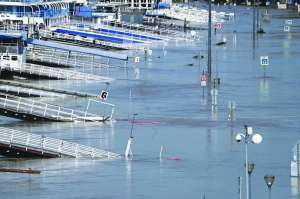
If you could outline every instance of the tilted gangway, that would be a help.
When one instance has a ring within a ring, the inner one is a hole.
[[[115,62],[119,64],[123,62],[125,67],[128,61],[128,55],[119,53],[101,50],[92,48],[88,48],[71,45],[63,44],[62,43],[45,41],[32,38],[27,40],[28,44],[29,51],[34,58],[35,54],[32,54],[35,50],[36,47],[42,48],[43,50],[40,54],[44,54],[44,50],[49,49],[53,49],[52,50],[53,53],[57,51],[64,51],[66,57],[62,58],[62,60],[54,60],[60,62],[56,65],[60,65],[59,63],[64,61],[67,62],[72,61],[71,59],[67,59],[75,56],[75,63],[72,62],[71,65],[73,64],[73,65],[77,66],[76,57],[81,55],[90,56],[89,62],[89,66],[90,65],[94,64],[99,66],[97,67],[110,67],[111,63]],[[100,60],[107,59],[105,64],[100,63],[96,63],[93,61],[100,57],[102,59]],[[70,64],[66,63],[65,65],[70,66]],[[37,56],[39,56],[38,53]]]
[[[12,75],[24,77],[39,78],[53,79],[78,80],[94,80],[106,82],[115,80],[113,78],[109,78],[107,77],[88,74],[75,71],[68,70],[59,68],[50,67],[39,65],[27,63],[23,63],[19,61],[7,60],[0,60],[0,63],[1,71],[9,71]]]
[[[172,41],[192,41],[199,40],[204,37],[204,34],[192,35],[187,32],[176,31],[172,30],[169,28],[159,28],[159,26],[150,26],[131,23],[123,22],[119,22],[114,25],[116,26],[109,26],[104,24],[106,23],[103,23],[99,25],[94,25],[94,27],[93,28],[99,31],[110,33],[111,32],[125,32],[126,34],[137,35],[137,37],[140,37],[144,35],[154,35],[159,36],[162,42],[167,43],[165,42]]]
[[[146,41],[149,43],[157,42],[161,42],[165,43],[169,41],[192,41],[199,40],[203,38],[203,34],[197,35],[192,35],[188,33],[174,31],[170,29],[166,28],[161,28],[153,26],[149,26],[131,23],[122,22],[118,22],[113,26],[108,25],[104,22],[100,24],[80,24],[80,23],[69,25],[71,24],[62,24],[57,27],[60,28],[69,28],[75,30],[81,31],[100,32],[105,35],[117,35],[122,38],[125,35],[130,38],[134,38],[139,39],[142,41]]]
[[[116,158],[121,157],[121,155],[107,151],[101,150],[96,148],[90,147],[75,143],[57,139],[42,135],[33,134],[24,132],[2,127],[0,127],[0,155],[11,157],[47,157],[51,158],[60,157],[71,157],[78,158],[82,157],[101,158]]]
[[[0,79],[0,92],[6,92],[4,93],[20,96],[24,96],[51,97],[61,97],[63,98],[67,96],[71,96],[76,97],[74,96],[83,97],[91,97],[100,98],[100,95],[72,90],[50,87],[42,85],[32,84],[21,82],[16,81],[12,80],[8,80]]]
[[[204,23],[208,23],[208,11],[203,9],[199,10],[195,9],[179,9],[173,8],[171,9],[166,9],[150,10],[146,12],[146,15],[164,15],[169,18],[173,19],[184,20],[191,22]],[[232,13],[226,14],[225,12],[221,12],[211,11],[212,17],[212,22],[219,22],[230,21],[234,19],[234,13]]]
[[[107,50],[116,49],[134,50],[143,49],[144,47],[143,43],[138,44],[128,43],[119,43],[113,42],[97,39],[98,38],[92,36],[86,37],[84,37],[78,34],[79,35],[71,34],[67,34],[60,32],[54,32],[50,30],[40,30],[39,37],[40,38],[44,40],[52,40],[64,42],[71,42],[76,45],[82,46],[86,46],[105,49]]]
[[[100,101],[89,99],[89,101],[86,110],[84,111],[79,110],[48,103],[42,101],[30,99],[23,97],[19,97],[11,95],[4,93],[0,93],[0,115],[1,115],[27,121],[46,121],[69,122],[97,122],[112,121],[113,112],[114,112],[115,105]],[[98,111],[102,114],[94,114],[88,112],[90,103],[98,103],[103,107],[103,111]]]
[[[49,48],[40,46],[42,47],[37,47],[31,48],[31,49],[27,54],[27,62],[35,62],[52,65],[76,68],[112,68],[119,67],[123,68],[126,67],[126,63],[125,66],[119,66],[109,63],[110,62],[103,63],[101,57],[93,57],[92,55],[86,54],[77,53],[75,52],[69,53],[66,51],[54,49]]]

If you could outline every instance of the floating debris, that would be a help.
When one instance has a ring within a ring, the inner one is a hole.
[[[264,34],[265,32],[261,27],[260,30],[257,31],[258,34]]]
[[[225,42],[220,42],[215,45],[221,46],[219,45],[225,45],[227,43]]]

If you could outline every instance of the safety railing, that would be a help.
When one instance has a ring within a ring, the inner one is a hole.
[[[82,145],[66,141],[48,137],[47,136],[28,133],[11,129],[0,127],[1,134],[0,135],[0,143],[5,144],[11,146],[15,146],[20,147],[28,151],[28,149],[42,153],[49,153],[60,156],[68,156],[78,158],[82,157],[103,158],[114,158],[121,157],[121,155],[107,151],[102,150],[95,148]]]
[[[16,95],[22,94],[22,96],[31,96],[46,97],[44,96],[51,97],[59,97],[63,98],[67,96],[69,96],[76,97],[74,96],[83,97],[89,97],[100,98],[100,96],[96,94],[89,93],[72,90],[43,86],[45,85],[30,84],[13,80],[13,81],[8,80],[0,79],[0,90],[7,93],[16,93]]]
[[[72,67],[79,67],[88,68],[86,67],[93,68],[103,68],[118,67],[107,63],[94,62],[92,56],[89,56],[90,59],[91,57],[91,61],[87,61],[82,59],[80,59],[81,55],[79,54],[74,54],[71,56],[75,58],[68,58],[67,54],[59,54],[56,52],[49,52],[49,54],[48,54],[40,52],[38,53],[28,53],[28,59],[35,61],[45,62],[48,63]],[[110,78],[105,78],[108,79],[104,81],[111,81],[115,79]]]
[[[0,60],[0,64],[1,70],[16,71],[20,72],[21,73],[25,73],[53,79],[80,80],[94,80],[108,82],[108,81],[112,81],[115,79],[102,76],[93,75],[84,73],[57,68],[44,66],[40,65],[25,63],[19,62],[21,61],[4,60]],[[54,60],[50,58],[49,64],[50,63],[57,63],[63,65],[67,64],[67,61],[60,57],[58,57],[58,60]],[[41,62],[45,61],[43,56],[41,57],[36,56],[31,60],[40,60]]]
[[[0,108],[18,113],[22,113],[25,120],[26,115],[32,115],[37,117],[41,117],[49,120],[56,121],[70,122],[77,121],[99,121],[112,120],[115,105],[103,102],[89,99],[89,103],[91,101],[99,103],[103,108],[102,116],[97,114],[93,114],[88,112],[88,107],[86,111],[82,111],[75,109],[60,106],[51,104],[44,102],[26,98],[16,96],[3,93],[0,93]],[[109,113],[110,108],[110,113],[107,117],[106,113]],[[32,120],[38,120],[36,118]]]
[[[136,50],[134,49],[139,49],[143,48],[143,45],[137,45],[129,44],[131,45],[120,43],[116,43],[105,41],[101,41],[101,40],[90,37],[91,38],[86,38],[79,36],[72,35],[60,33],[53,32],[49,30],[41,30],[39,34],[40,37],[54,40],[60,40],[78,43],[83,45],[88,46],[100,48],[122,49],[131,49]]]

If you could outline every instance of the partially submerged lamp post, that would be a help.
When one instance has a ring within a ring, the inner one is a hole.
[[[249,185],[249,199],[251,199],[251,174],[254,168],[255,164],[252,162],[248,162],[248,168],[249,182],[248,181]],[[246,167],[246,164],[245,165]]]
[[[271,188],[275,178],[275,176],[271,174],[268,174],[264,176],[264,178],[269,190],[269,199],[271,199]]]
[[[245,129],[246,129],[246,133],[244,134],[238,133],[238,135],[236,137],[237,142],[240,142],[243,136],[245,140],[245,141],[246,151],[245,149],[246,157],[246,163],[248,163],[248,155],[247,146],[249,142],[247,140],[249,136],[253,134],[252,129],[252,127],[248,127],[247,125],[244,125]],[[249,172],[248,164],[246,164],[246,191],[247,199],[249,199],[249,187],[248,170]],[[262,139],[262,138],[260,134],[256,134],[252,136],[252,142],[256,144],[257,144],[261,143]]]
[[[134,119],[137,114],[134,114],[133,117],[131,131],[130,136],[128,140],[128,142],[125,153],[125,157],[130,157],[134,156],[132,154],[131,147],[131,143],[133,138],[132,133],[134,123]]]

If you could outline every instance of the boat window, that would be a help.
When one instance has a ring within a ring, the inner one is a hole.
[[[15,60],[13,61],[18,60],[18,56],[11,56],[11,60]]]

